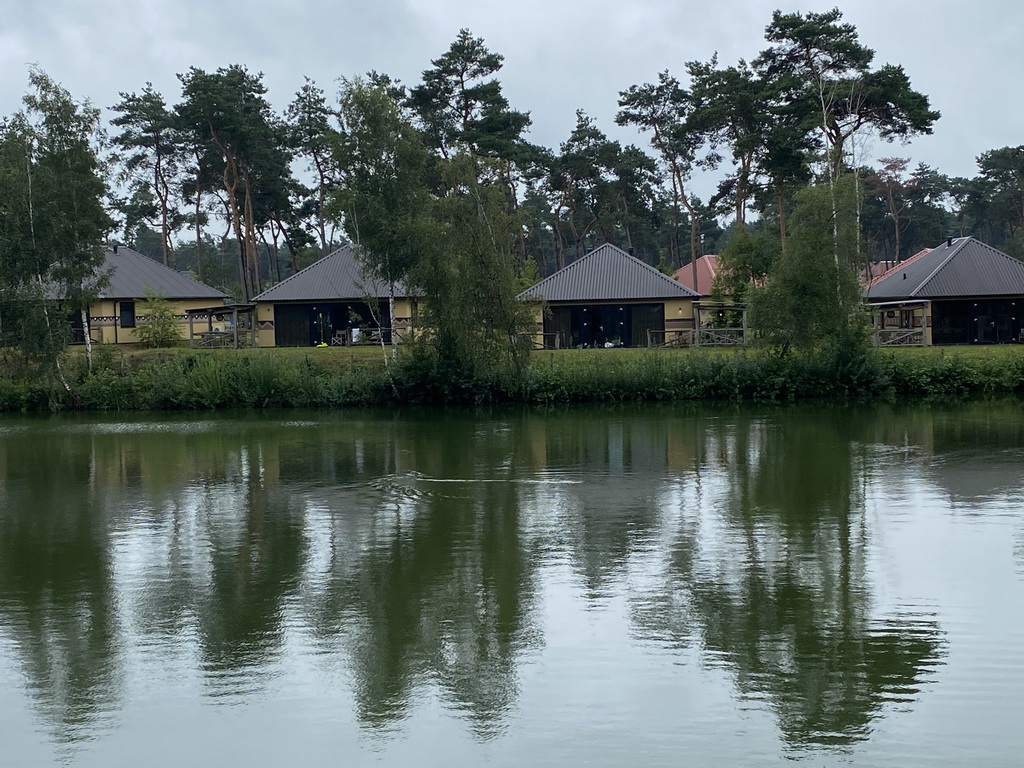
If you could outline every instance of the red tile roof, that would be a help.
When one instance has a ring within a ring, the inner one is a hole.
[[[869,289],[884,279],[896,273],[931,252],[932,249],[925,248],[906,259],[901,262],[882,262],[888,266],[885,270],[872,276],[872,278],[864,283],[864,288]]]
[[[691,290],[701,295],[706,296],[711,294],[715,277],[719,271],[719,260],[716,254],[708,254],[698,258],[696,263],[697,280],[694,284],[694,263],[689,264],[680,268],[672,275],[674,279]]]

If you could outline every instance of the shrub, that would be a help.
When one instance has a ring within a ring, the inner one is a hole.
[[[145,321],[139,322],[136,331],[137,337],[144,346],[154,348],[162,348],[175,346],[181,342],[178,319],[166,298],[147,290],[146,299],[142,306],[140,314],[145,317]]]

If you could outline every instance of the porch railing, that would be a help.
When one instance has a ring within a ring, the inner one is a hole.
[[[704,347],[736,347],[743,346],[746,342],[746,331],[742,328],[699,328],[701,329],[666,330],[652,329],[648,331],[648,347]]]
[[[85,336],[84,329],[79,327],[73,327],[71,333],[70,345],[85,345]],[[90,337],[92,344],[100,344],[102,339],[101,329],[90,326]]]
[[[925,335],[923,329],[879,329],[875,331],[875,346],[884,347],[925,346]]]
[[[712,346],[721,347],[742,346],[745,342],[745,330],[742,328],[715,328],[700,328],[697,342],[697,346]]]
[[[647,329],[647,347],[688,347],[693,345],[694,341],[694,331],[691,329],[675,329],[671,330],[657,329]]]

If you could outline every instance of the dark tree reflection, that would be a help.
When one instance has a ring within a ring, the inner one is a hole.
[[[708,425],[703,472],[715,471],[717,462],[727,464],[725,491],[717,511],[726,523],[712,536],[696,532],[694,521],[683,518],[665,576],[665,592],[675,599],[663,602],[665,627],[658,627],[650,609],[644,612],[649,631],[660,637],[684,629],[697,635],[709,659],[730,669],[742,694],[767,700],[777,715],[782,733],[790,745],[844,744],[866,736],[871,722],[887,702],[913,698],[922,680],[943,654],[942,633],[933,618],[913,615],[872,616],[870,579],[864,559],[869,537],[857,480],[858,462],[853,435],[856,416],[830,409],[810,421],[780,413],[772,418],[740,421],[724,433],[718,424]]]
[[[276,655],[282,642],[285,600],[296,592],[305,555],[301,516],[290,514],[287,497],[268,488],[262,473],[258,446],[252,446],[240,452],[241,474],[238,485],[242,518],[236,526],[211,526],[212,576],[208,588],[198,599],[198,626],[205,668],[217,678],[239,682],[237,677],[257,676],[263,666]],[[223,510],[212,504],[207,513],[214,516]],[[233,682],[224,692],[233,692]]]
[[[0,624],[10,633],[16,645],[31,694],[42,713],[54,725],[59,741],[72,741],[83,737],[118,698],[117,622],[113,597],[115,589],[108,554],[108,518],[106,504],[98,491],[88,453],[70,450],[62,438],[43,441],[0,442],[0,506],[7,511],[0,515]],[[40,465],[50,468],[45,475],[38,471]]]
[[[332,563],[333,577],[314,601],[314,623],[327,645],[342,637],[349,646],[359,717],[372,726],[389,726],[407,714],[424,687],[436,686],[445,696],[449,706],[467,715],[479,735],[488,737],[502,727],[504,715],[514,703],[518,688],[516,671],[519,654],[532,637],[529,622],[535,566],[522,530],[517,469],[510,459],[516,452],[516,434],[497,423],[482,431],[473,418],[450,418],[442,423],[412,420],[396,430],[393,441],[398,469],[415,466],[415,471],[399,472],[381,481],[382,494],[371,514],[374,528],[363,546],[355,553],[342,546],[331,549],[334,558],[356,557],[356,563]]]

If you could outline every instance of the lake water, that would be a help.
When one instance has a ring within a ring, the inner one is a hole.
[[[957,406],[739,408],[690,406],[467,412],[355,412],[0,419],[0,766],[153,766],[760,766],[798,761],[811,766],[1018,766],[1024,764],[1024,407],[1016,400]]]

